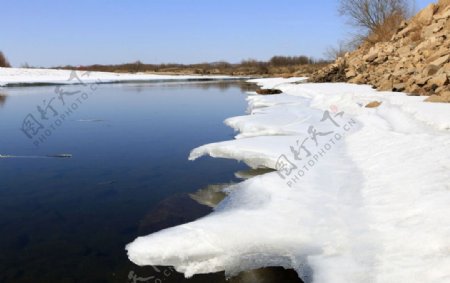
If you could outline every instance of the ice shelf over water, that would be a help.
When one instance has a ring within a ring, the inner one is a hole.
[[[450,104],[425,103],[422,97],[414,97],[399,93],[377,92],[369,86],[339,83],[329,84],[297,84],[281,79],[262,79],[252,81],[264,87],[281,89],[284,94],[264,96],[249,94],[249,115],[227,119],[225,123],[238,131],[236,139],[202,146],[193,150],[189,159],[196,159],[203,155],[241,160],[254,168],[271,168],[279,170],[254,177],[234,185],[228,196],[215,209],[213,213],[196,221],[164,230],[136,240],[127,246],[129,259],[139,265],[171,265],[187,276],[224,270],[228,276],[244,270],[268,266],[281,266],[295,269],[305,282],[362,282],[450,282]],[[383,103],[377,108],[364,108],[366,104],[375,100]]]

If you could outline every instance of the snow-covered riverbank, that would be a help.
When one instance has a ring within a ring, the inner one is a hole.
[[[230,275],[244,270],[268,266],[281,266],[295,269],[306,282],[394,282],[450,282],[450,157],[450,104],[423,103],[423,97],[412,97],[397,93],[378,92],[367,86],[344,84],[293,84],[274,79],[253,81],[265,87],[278,87],[284,94],[269,96],[249,95],[249,115],[227,119],[226,124],[240,131],[235,140],[209,144],[192,150],[190,160],[205,155],[242,160],[252,167],[269,167],[279,171],[251,178],[230,188],[228,197],[208,216],[194,222],[168,229],[137,239],[127,247],[130,260],[139,265],[172,265],[187,276],[224,270]],[[375,100],[383,103],[377,108],[364,108],[366,104]]]
[[[219,80],[236,79],[235,77],[225,76],[204,76],[182,75],[184,76],[147,74],[139,73],[135,74],[121,73],[95,72],[78,71],[74,72],[69,70],[43,69],[6,68],[0,68],[0,86],[32,85],[43,84],[81,84],[96,83],[139,82],[155,82],[178,81],[207,80]]]

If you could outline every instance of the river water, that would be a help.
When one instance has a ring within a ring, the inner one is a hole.
[[[153,83],[101,85],[93,87],[80,85],[62,86],[17,87],[0,89],[0,195],[0,282],[175,282],[226,282],[222,273],[196,276],[188,280],[168,267],[137,267],[128,260],[124,247],[136,237],[193,220],[209,213],[212,205],[224,196],[216,190],[225,184],[240,182],[235,176],[236,171],[249,170],[244,164],[235,161],[205,158],[192,162],[187,160],[190,150],[206,143],[228,140],[234,136],[233,130],[222,124],[225,118],[244,114],[246,108],[245,91],[248,86],[241,82],[213,82],[179,83]],[[265,282],[298,282],[294,272],[275,268],[243,274],[233,282],[250,282],[259,276]]]

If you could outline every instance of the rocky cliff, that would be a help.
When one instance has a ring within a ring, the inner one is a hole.
[[[450,102],[450,0],[441,0],[435,4],[431,4],[408,21],[403,22],[390,41],[376,43],[375,45],[363,44],[356,50],[338,59],[332,64],[320,70],[311,76],[311,81],[319,82],[334,81],[345,81],[360,84],[370,84],[380,90],[387,91],[399,91],[406,92],[412,95],[429,95],[428,101],[441,102]]]

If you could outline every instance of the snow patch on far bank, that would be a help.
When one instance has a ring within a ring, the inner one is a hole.
[[[236,77],[224,76],[203,76],[181,75],[162,75],[139,73],[134,74],[128,73],[91,72],[79,71],[74,72],[70,70],[44,69],[12,68],[0,68],[0,86],[32,85],[41,84],[78,84],[82,83],[86,84],[95,83],[139,82],[187,81],[192,80],[219,80],[236,79]]]

